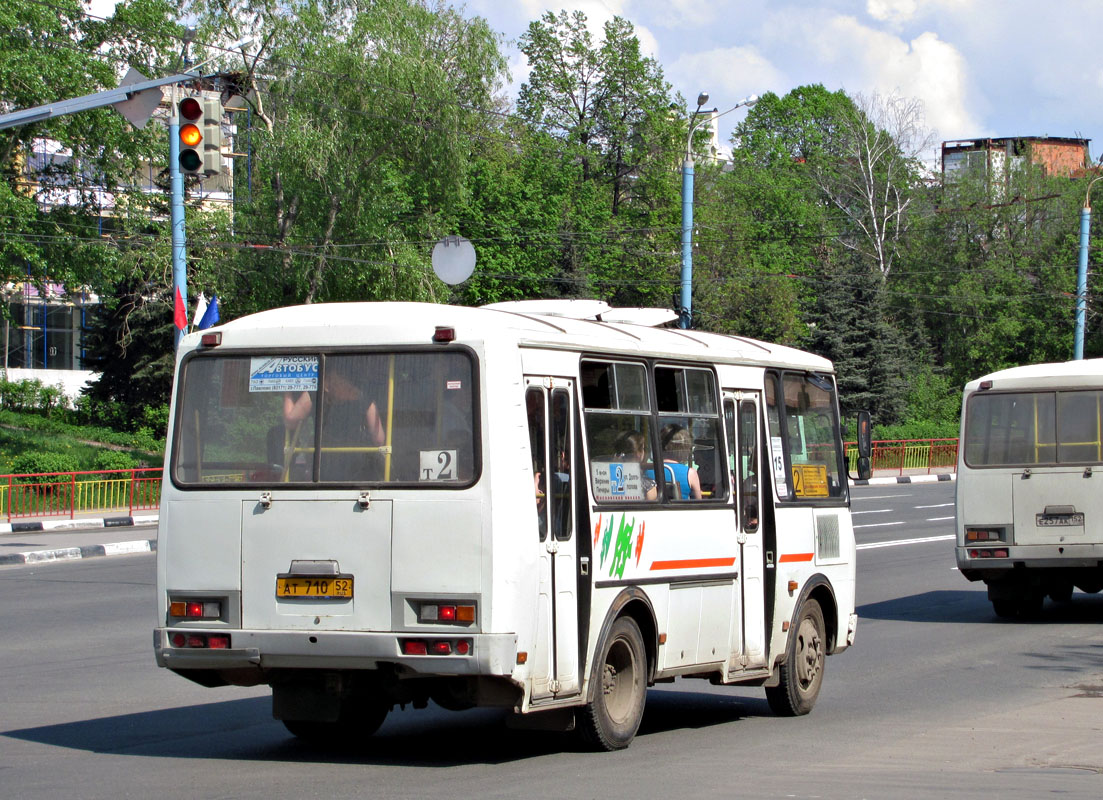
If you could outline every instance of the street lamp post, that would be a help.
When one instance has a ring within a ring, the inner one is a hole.
[[[1082,360],[1084,352],[1085,322],[1086,312],[1087,280],[1088,247],[1090,235],[1090,222],[1091,216],[1090,193],[1092,187],[1102,176],[1096,176],[1088,185],[1080,217],[1080,236],[1079,259],[1077,281],[1077,294],[1074,341],[1074,360]]]
[[[690,328],[692,323],[692,244],[694,167],[693,136],[697,129],[708,117],[696,118],[701,112],[701,107],[710,100],[708,92],[701,92],[697,99],[697,107],[691,115],[684,161],[682,171],[682,248],[681,297],[679,315],[679,328],[684,329]],[[717,118],[744,106],[750,106],[758,101],[758,95],[750,95],[722,113],[716,113],[715,109],[708,113],[713,114]]]

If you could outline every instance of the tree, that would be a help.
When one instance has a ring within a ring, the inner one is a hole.
[[[229,41],[245,30],[258,32],[259,48],[246,56],[240,83],[257,125],[247,133],[253,153],[252,196],[237,209],[251,244],[238,258],[238,275],[227,275],[224,291],[241,311],[299,302],[362,299],[437,299],[446,293],[428,268],[430,244],[454,226],[452,219],[463,202],[466,180],[479,139],[488,133],[495,92],[505,67],[494,35],[481,19],[466,19],[447,5],[416,0],[301,0],[289,4],[272,0],[242,0],[236,3],[196,0],[188,5],[210,35]]]
[[[104,203],[134,193],[132,177],[158,152],[166,152],[163,130],[154,124],[138,132],[109,107],[53,118],[0,131],[0,208],[6,235],[0,243],[0,281],[54,281],[74,286],[104,284],[101,268],[113,244],[103,236]],[[31,0],[11,0],[0,7],[0,108],[15,110],[79,96],[117,85],[118,78],[132,65],[150,76],[167,72],[176,27],[172,5],[164,0],[129,0],[118,5],[112,17],[102,20],[88,16],[77,0],[45,4]]]
[[[525,158],[542,159],[552,167],[539,170],[559,210],[555,292],[570,295],[600,296],[620,305],[667,303],[677,278],[677,181],[673,169],[679,159],[678,141],[685,119],[671,109],[674,99],[656,60],[643,56],[631,23],[617,16],[605,24],[600,42],[595,42],[582,12],[563,12],[531,22],[519,45],[532,70],[520,93],[517,111],[531,129],[523,142],[529,150]]]
[[[871,262],[879,272],[883,280],[887,280],[909,222],[908,210],[912,203],[915,188],[920,182],[921,156],[932,145],[933,133],[923,125],[923,108],[920,100],[893,95],[884,97],[875,93],[869,96],[855,95],[853,105],[840,116],[838,132],[839,157],[815,160],[818,183],[831,204],[843,214],[853,231],[839,238],[841,244]]]

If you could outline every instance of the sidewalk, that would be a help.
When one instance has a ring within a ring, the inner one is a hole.
[[[156,550],[156,537],[157,513],[130,516],[99,512],[99,514],[82,514],[73,519],[66,517],[44,517],[15,519],[11,523],[0,521],[0,566],[39,563],[107,556],[152,552]]]

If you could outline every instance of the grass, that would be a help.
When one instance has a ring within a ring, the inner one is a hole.
[[[0,428],[0,474],[12,473],[11,465],[16,458],[26,453],[63,453],[73,458],[81,471],[95,469],[96,458],[106,449],[118,449],[89,443],[78,436],[18,429],[6,426]],[[128,451],[138,460],[156,466],[160,465],[159,461],[148,454],[135,451]]]

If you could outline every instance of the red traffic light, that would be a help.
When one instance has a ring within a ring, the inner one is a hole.
[[[202,115],[203,112],[202,105],[198,99],[194,97],[186,97],[179,102],[179,110],[181,117],[190,121],[198,120]]]

